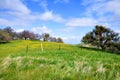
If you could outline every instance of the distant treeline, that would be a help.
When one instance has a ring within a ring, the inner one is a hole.
[[[3,29],[0,29],[0,43],[12,41],[10,40],[23,40],[21,39],[28,40],[40,40],[54,42],[58,42],[63,43],[63,39],[59,37],[60,38],[53,37],[49,35],[51,34],[47,33],[39,34],[34,34],[36,33],[26,30],[25,30],[21,32],[17,32],[13,29],[11,27],[7,27]]]

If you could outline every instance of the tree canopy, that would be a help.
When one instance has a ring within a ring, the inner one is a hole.
[[[100,25],[96,25],[95,28],[96,29],[92,29],[94,30],[88,33],[83,37],[82,42],[84,42],[86,44],[90,44],[94,46],[96,46],[101,49],[103,50],[107,50],[113,52],[115,51],[113,50],[114,48],[118,50],[118,52],[120,48],[118,46],[120,43],[120,39],[119,34],[110,29]]]
[[[0,30],[0,43],[5,42],[9,42],[12,38],[8,33],[3,30]]]

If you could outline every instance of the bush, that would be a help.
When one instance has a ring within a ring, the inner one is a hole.
[[[4,42],[8,42],[13,39],[12,38],[10,35],[8,35],[10,34],[2,30],[0,30],[0,43]]]

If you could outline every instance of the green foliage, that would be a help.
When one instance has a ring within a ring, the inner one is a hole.
[[[119,44],[120,44],[119,39],[119,34],[113,31],[108,28],[103,27],[105,26],[100,26],[98,25],[94,27],[96,28],[92,30],[94,31],[88,33],[83,37],[82,42],[84,42],[86,44],[91,44],[98,47],[99,48],[103,50],[106,50],[112,52],[117,49],[117,51],[115,51],[116,52],[120,52],[119,51],[120,48],[118,47],[116,49],[116,45],[117,47],[118,45]],[[116,42],[117,43],[118,43],[117,45]]]
[[[50,42],[42,42],[43,45],[44,51],[42,52],[40,48],[40,44],[41,42],[37,41],[22,40],[20,41],[11,41],[11,43],[3,44],[0,45],[0,79],[3,80],[120,80],[120,56],[118,55],[108,53],[103,51],[91,49],[83,48],[82,47],[80,48],[76,46],[72,45]],[[26,45],[29,44],[29,50],[26,54]],[[58,48],[59,44],[61,44],[61,50],[58,50]]]
[[[10,27],[8,26],[3,29],[3,30],[9,34],[12,38],[13,40],[16,36],[16,32]]]
[[[48,33],[44,33],[43,35],[44,41],[48,41],[50,36],[50,34]]]
[[[7,28],[2,29],[11,35],[11,37],[14,30],[10,27],[5,27]]]
[[[62,43],[63,43],[63,42],[62,38],[57,38],[57,42]]]
[[[0,30],[0,43],[4,42],[8,42],[12,39],[10,35],[6,32],[2,30]]]

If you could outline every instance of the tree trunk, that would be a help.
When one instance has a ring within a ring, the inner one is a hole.
[[[105,45],[102,45],[100,46],[102,50],[105,50]]]

